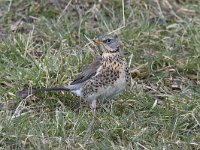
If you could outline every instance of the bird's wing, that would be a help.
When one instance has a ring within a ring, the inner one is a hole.
[[[95,76],[98,71],[98,70],[101,66],[101,59],[97,58],[99,59],[97,59],[92,63],[83,69],[82,71],[74,80],[70,85],[78,84],[82,83],[87,80],[94,76]]]

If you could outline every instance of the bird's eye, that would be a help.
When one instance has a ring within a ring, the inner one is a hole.
[[[111,39],[107,39],[102,42],[106,43],[110,43],[111,41]]]

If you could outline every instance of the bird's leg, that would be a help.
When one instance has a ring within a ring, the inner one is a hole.
[[[93,113],[95,116],[96,108],[96,99],[92,101],[91,105]]]

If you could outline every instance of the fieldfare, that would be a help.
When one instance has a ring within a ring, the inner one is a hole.
[[[113,98],[114,96],[118,95],[123,92],[130,83],[131,78],[126,60],[125,60],[122,49],[120,47],[120,43],[117,39],[110,35],[103,35],[101,36],[100,36],[94,40],[95,44],[98,46],[99,50],[100,56],[89,65],[85,68],[82,71],[69,85],[65,85],[60,87],[52,87],[44,89],[44,91],[64,90],[68,90],[74,93],[90,103],[93,110],[95,111],[96,109],[96,102],[100,100],[104,100]]]

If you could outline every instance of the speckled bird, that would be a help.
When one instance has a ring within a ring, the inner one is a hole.
[[[117,39],[110,35],[104,35],[97,37],[94,41],[99,49],[100,56],[89,65],[85,68],[82,71],[69,85],[64,85],[66,86],[48,88],[44,89],[45,91],[62,90],[69,90],[82,98],[90,103],[93,110],[95,111],[96,109],[96,105],[97,101],[101,100],[105,100],[112,99],[113,97],[118,95],[123,92],[130,83],[130,79],[131,79],[128,66],[126,61],[124,57],[122,49],[120,47],[120,43]]]

